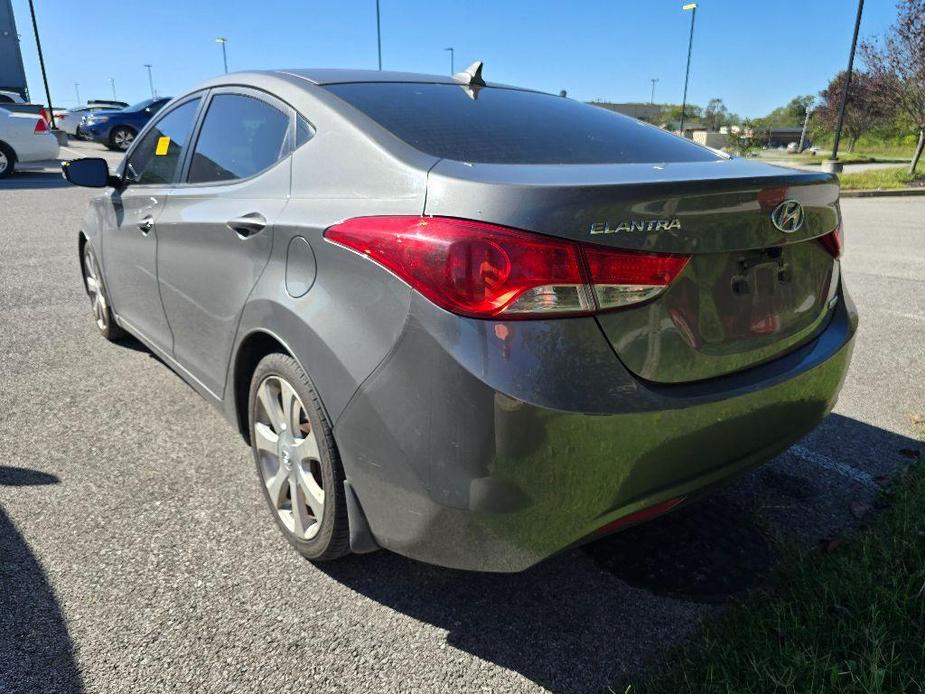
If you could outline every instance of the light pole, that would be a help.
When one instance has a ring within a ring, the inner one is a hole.
[[[654,104],[654,96],[656,83],[661,80],[658,78],[650,78],[650,81],[652,85],[651,90],[650,104]]]
[[[683,138],[684,132],[684,125],[686,105],[692,48],[697,3],[689,3],[682,6],[682,11],[692,10],[689,41],[685,81],[680,123],[680,133]]]
[[[115,82],[114,78],[110,77],[109,80],[111,84],[112,92],[114,101],[117,101]]]
[[[377,37],[378,59],[378,68],[381,72],[382,68],[381,36],[380,8],[380,4],[379,0],[376,0],[376,15]]]
[[[74,84],[76,96],[77,98],[77,103],[78,105],[82,104],[79,90],[79,83],[74,82]]]
[[[798,147],[798,154],[803,152],[808,125],[812,111],[812,107],[808,104],[806,108],[805,116]]]
[[[444,49],[444,51],[448,51],[450,53],[451,67],[450,75],[455,74],[455,55],[453,47],[449,47]]]
[[[842,170],[842,166],[838,161],[838,151],[845,109],[848,97],[857,42],[862,15],[864,0],[859,0],[853,36],[840,106],[837,118],[832,152],[828,161],[824,165],[825,170],[832,172],[838,172]]]
[[[154,98],[155,96],[155,91],[153,83],[152,70],[152,64],[145,64],[144,67],[146,67],[148,73],[150,92],[151,90],[151,97]]]
[[[37,49],[43,81],[48,102],[48,112],[51,128],[56,129],[51,98],[40,40],[39,35],[34,7],[33,0],[29,0],[29,4],[32,22],[36,41]]]
[[[222,37],[214,39],[217,43],[221,44],[223,57],[224,69],[225,74],[228,74],[228,70],[226,48],[227,39]]]

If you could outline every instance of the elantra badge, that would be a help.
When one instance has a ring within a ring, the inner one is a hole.
[[[596,222],[591,224],[589,234],[594,235],[620,233],[625,232],[629,233],[636,232],[653,232],[675,230],[681,230],[681,224],[680,219],[676,218],[658,218],[660,219],[638,220],[627,220],[619,222],[616,226],[611,226],[609,222]]]
[[[804,212],[801,204],[795,200],[786,200],[780,204],[772,211],[771,216],[772,222],[777,229],[784,233],[794,233],[802,226],[804,219]]]

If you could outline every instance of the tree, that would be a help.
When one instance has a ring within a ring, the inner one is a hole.
[[[802,125],[804,121],[807,110],[811,108],[815,102],[816,98],[814,95],[805,95],[792,98],[785,108],[786,116],[789,122],[795,125],[794,127]]]
[[[878,42],[865,41],[861,47],[861,54],[868,69],[875,78],[879,97],[886,102],[894,105],[899,112],[913,123],[918,130],[918,140],[908,173],[913,175],[925,147],[925,0],[900,0],[897,4],[897,18],[884,37]]]
[[[728,110],[721,98],[711,98],[703,112],[703,119],[710,124],[711,130],[716,131],[724,124]]]
[[[675,123],[680,121],[681,111],[681,104],[665,104],[663,108],[662,116],[665,121],[669,123]],[[702,108],[693,104],[687,104],[684,109],[685,113],[685,117],[688,121],[699,119],[702,115]]]
[[[806,109],[810,107],[815,101],[815,97],[811,95],[793,97],[786,105],[776,108],[766,116],[760,119],[761,123],[770,127],[797,127],[802,126],[805,116]]]
[[[848,151],[852,152],[858,139],[866,133],[884,124],[895,112],[891,102],[883,98],[878,77],[863,71],[855,71],[851,78],[842,129],[848,140]],[[825,89],[820,92],[820,102],[815,112],[818,123],[831,132],[835,128],[845,85],[846,72],[842,71],[833,78]]]

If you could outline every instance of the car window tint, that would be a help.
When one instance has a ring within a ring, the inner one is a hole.
[[[0,103],[13,103],[13,99],[10,97],[6,95],[0,94]]]
[[[242,95],[220,94],[213,97],[204,120],[195,148],[187,182],[198,183],[235,180],[252,176],[270,167],[288,153],[289,115],[259,99]]]
[[[193,124],[200,100],[196,98],[183,104],[164,115],[146,134],[131,157],[127,169],[130,178],[139,184],[165,184],[174,182]]]
[[[570,99],[536,92],[490,87],[472,89],[461,85],[425,83],[347,83],[327,85],[327,89],[364,113],[411,146],[432,156],[474,163],[549,164],[586,164],[714,161],[721,158],[709,150],[634,119]]]

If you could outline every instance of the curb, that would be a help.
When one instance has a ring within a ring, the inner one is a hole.
[[[843,190],[839,193],[841,198],[858,198],[881,197],[906,197],[925,196],[925,188],[912,188],[908,189],[863,190]]]

